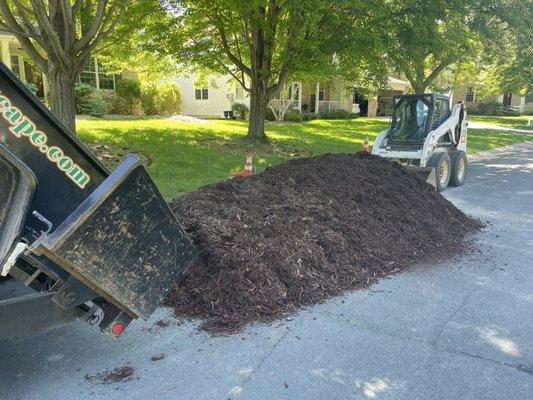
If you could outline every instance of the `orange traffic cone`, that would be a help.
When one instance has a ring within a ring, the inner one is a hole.
[[[241,177],[253,175],[255,174],[255,170],[253,166],[252,155],[251,153],[246,153],[246,158],[244,170],[238,171],[232,173],[230,174],[234,177]]]
[[[369,136],[367,135],[366,134],[365,138],[361,151],[364,152],[369,152]]]

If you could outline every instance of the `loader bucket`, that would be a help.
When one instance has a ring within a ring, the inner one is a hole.
[[[437,189],[436,173],[434,167],[422,167],[411,165],[406,167],[407,172],[416,175],[420,179],[430,184]]]
[[[44,255],[69,273],[79,281],[134,318],[149,318],[171,287],[196,256],[196,251],[136,156],[130,154],[126,159],[53,233],[44,236],[31,248],[35,253]],[[68,305],[61,299],[61,305]]]

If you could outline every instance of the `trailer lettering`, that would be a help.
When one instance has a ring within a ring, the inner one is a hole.
[[[11,107],[4,110],[3,113],[5,119],[12,124],[16,124],[21,117],[21,114],[19,110],[15,107]]]
[[[81,169],[78,165],[74,165],[74,166],[70,171],[68,174],[70,178],[80,186],[85,186],[89,181],[89,177],[86,172]]]
[[[57,164],[62,171],[66,172],[70,171],[74,164],[71,158],[64,156],[59,160]]]
[[[47,141],[47,136],[43,133],[39,131],[35,131],[30,138],[30,142],[37,147],[41,147],[41,145],[44,145]]]
[[[0,96],[0,101],[1,111],[2,111],[6,108],[10,107],[11,105],[10,101],[4,96]]]
[[[55,163],[56,162],[63,156],[63,154],[60,148],[53,146],[51,146],[47,154],[47,158],[51,161]]]
[[[83,189],[90,181],[90,176],[79,166],[75,163],[71,157],[66,156],[63,150],[57,146],[50,146],[48,143],[48,136],[43,132],[37,129],[36,125],[16,107],[12,105],[11,101],[6,95],[0,95],[0,113],[4,119],[10,124],[9,130],[15,137],[20,138],[24,137],[28,138],[30,144],[38,149],[52,163],[79,187]]]
[[[20,135],[28,136],[32,135],[35,130],[36,129],[34,124],[26,118],[22,118],[15,126],[9,128],[12,133],[16,136],[20,138],[22,136]]]

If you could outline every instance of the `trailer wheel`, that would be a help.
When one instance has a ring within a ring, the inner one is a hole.
[[[467,174],[467,157],[464,151],[456,150],[449,153],[450,158],[452,167],[450,180],[449,184],[453,186],[461,186],[464,182],[466,178]]]
[[[436,187],[438,191],[443,191],[448,185],[450,181],[451,173],[451,162],[450,157],[447,152],[439,152],[433,154],[427,164],[427,166],[435,168],[436,182]]]

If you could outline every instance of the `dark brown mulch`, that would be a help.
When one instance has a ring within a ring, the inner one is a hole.
[[[250,321],[271,321],[304,305],[316,303],[345,291],[366,286],[377,278],[394,273],[425,259],[434,259],[464,250],[463,240],[466,235],[481,228],[481,223],[469,218],[427,184],[407,173],[403,167],[378,157],[363,153],[353,154],[329,154],[311,158],[297,159],[269,168],[262,174],[246,178],[237,178],[206,186],[171,202],[171,208],[201,253],[199,261],[190,267],[166,299],[165,304],[174,308],[176,316],[203,318],[202,328],[215,333],[237,331]]]

